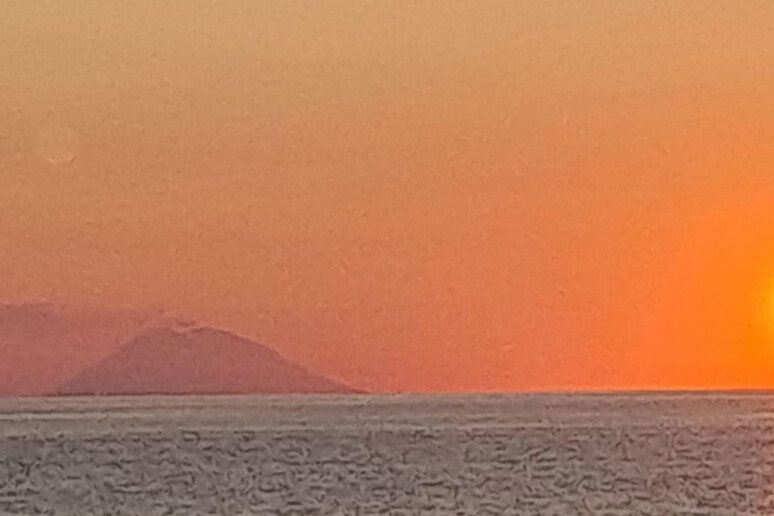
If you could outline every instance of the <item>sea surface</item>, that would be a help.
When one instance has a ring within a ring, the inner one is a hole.
[[[763,393],[632,393],[628,394],[419,396],[246,396],[31,399],[0,400],[0,515],[91,515],[435,515],[774,515],[774,395]]]

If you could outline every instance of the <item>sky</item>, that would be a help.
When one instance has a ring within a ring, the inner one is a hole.
[[[770,0],[556,1],[205,1],[9,1],[0,9],[0,302],[43,301],[108,308],[150,309],[223,327],[270,345],[306,366],[375,392],[455,392],[596,389],[774,387],[774,17]]]

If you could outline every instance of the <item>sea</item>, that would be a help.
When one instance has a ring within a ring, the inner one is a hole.
[[[774,393],[663,392],[613,394],[254,396],[121,397],[0,400],[0,515],[287,515],[462,515],[774,515]]]

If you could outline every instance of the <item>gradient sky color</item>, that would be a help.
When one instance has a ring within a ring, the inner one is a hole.
[[[46,301],[103,307],[150,308],[224,327],[271,345],[309,367],[379,392],[645,388],[774,387],[774,5],[771,1],[470,1],[186,2],[25,1],[4,1],[0,24],[0,302]]]

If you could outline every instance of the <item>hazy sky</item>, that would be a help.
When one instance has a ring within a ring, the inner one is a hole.
[[[774,1],[325,1],[9,1],[0,7],[0,302],[44,300],[96,306],[165,309],[169,314],[198,319],[261,340],[306,365],[367,389],[440,391],[582,388],[774,386]]]

